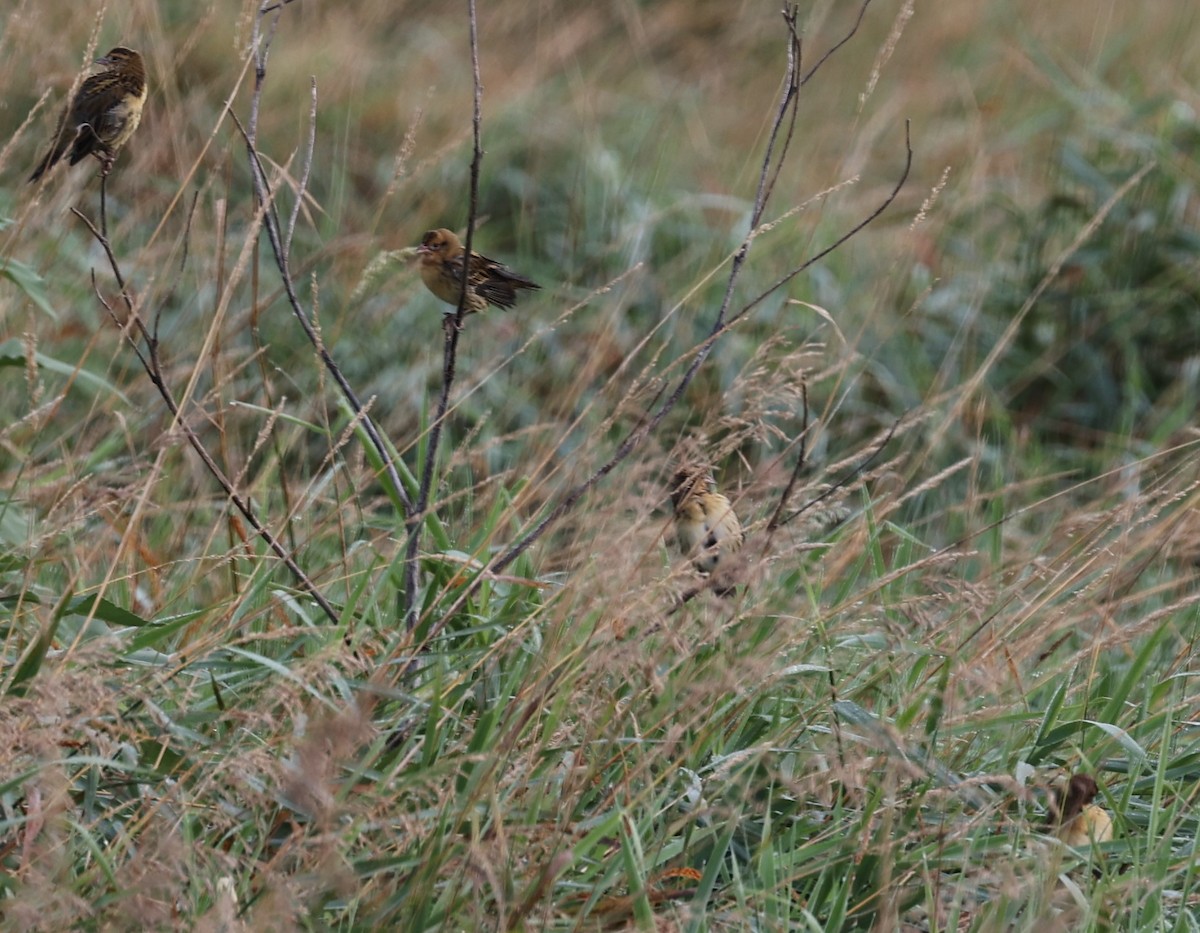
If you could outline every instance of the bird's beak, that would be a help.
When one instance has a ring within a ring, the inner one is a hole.
[[[419,254],[428,254],[433,252],[433,248],[426,244],[422,243],[416,247],[416,252]]]
[[[105,65],[105,66],[113,64],[112,60],[107,56],[103,56],[94,60],[93,63],[95,65]]]

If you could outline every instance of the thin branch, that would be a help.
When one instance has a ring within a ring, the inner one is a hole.
[[[798,29],[798,4],[787,4],[782,13],[789,32],[789,66],[784,95],[785,101],[796,96],[804,85],[811,80],[823,64],[854,37],[862,24],[866,11],[872,0],[864,0],[855,21],[845,36],[829,49],[808,72],[802,74],[802,44]],[[798,118],[798,107],[792,107],[787,135],[783,144],[782,153],[787,154]],[[775,171],[766,188],[766,196],[768,199],[783,168],[783,155],[775,166]],[[778,130],[778,124],[773,128],[768,150],[768,157]],[[760,215],[754,222],[756,226],[761,219]]]
[[[326,615],[334,625],[341,623],[339,613],[300,567],[292,555],[257,517],[249,501],[240,496],[198,436],[182,417],[178,404],[166,384],[158,352],[158,342],[145,326],[129,293],[124,277],[108,240],[87,217],[74,207],[71,211],[83,222],[104,251],[130,317],[121,329],[127,341],[134,350],[148,377],[159,393],[171,414],[175,425],[182,431],[188,443],[237,509]],[[119,323],[115,311],[96,287],[97,298],[113,319]],[[130,328],[135,329],[147,345],[144,355]]]
[[[470,173],[470,186],[468,216],[465,234],[463,270],[461,274],[459,303],[456,312],[456,328],[461,329],[467,301],[467,288],[470,272],[470,258],[472,254],[474,229],[476,223],[482,155],[481,140],[481,122],[482,87],[478,51],[478,42],[475,0],[468,0],[469,36],[473,78],[473,154]]]
[[[800,448],[794,468],[766,527],[768,537],[782,524],[781,517],[792,495],[801,473],[806,463],[809,420],[809,410],[807,388],[807,382],[802,382],[801,387],[801,395],[803,416],[799,439]]]
[[[793,97],[798,93],[802,83],[798,77],[802,62],[802,45],[800,36],[797,30],[797,9],[794,4],[783,9],[783,16],[789,32],[789,62],[787,86],[784,98]],[[798,107],[792,107],[787,132],[782,147],[782,153],[786,154],[790,147],[798,117]],[[764,201],[768,200],[782,171],[784,161],[782,156],[777,162],[772,176],[766,187]],[[772,132],[772,143],[777,130],[777,125]]]
[[[90,276],[93,291],[111,319],[123,336],[127,336],[127,328],[141,322],[135,316],[131,315],[123,322],[117,315],[107,300],[103,298],[94,269],[92,269]],[[142,367],[149,369],[149,362],[136,341],[130,340],[130,346]],[[124,298],[128,306],[128,297]]]
[[[478,42],[475,0],[468,0],[470,52],[473,71],[473,152],[470,173],[470,189],[459,299],[455,314],[444,316],[443,377],[435,417],[430,428],[415,509],[410,514],[406,523],[407,536],[404,570],[404,615],[406,627],[411,630],[416,623],[417,557],[436,464],[436,460],[456,372],[456,355],[467,303],[474,229],[477,215],[480,172],[483,152],[481,142],[481,110],[482,88],[478,52]]]
[[[100,175],[100,190],[99,194],[100,222],[100,231],[106,238],[108,234],[107,225],[106,196],[107,179],[108,173],[101,170]]]
[[[730,327],[764,300],[797,276],[833,252],[880,216],[894,201],[906,182],[911,169],[913,157],[910,135],[910,122],[905,120],[905,143],[906,159],[903,171],[889,194],[869,215],[832,243],[789,272],[748,303],[729,319]]]
[[[872,0],[864,0],[859,10],[855,23],[844,37],[827,51],[805,75],[800,81],[801,86],[805,85],[812,78],[825,62],[851,40],[857,32],[865,16],[866,11]]]
[[[844,477],[833,484],[819,495],[811,499],[802,506],[784,517],[780,518],[781,511],[786,502],[786,498],[782,497],[779,505],[768,526],[770,530],[786,525],[810,509],[816,506],[850,483],[875,462],[892,439],[903,421],[902,417],[894,422],[872,452],[859,464],[851,469]],[[786,495],[790,495],[800,463],[793,475],[793,480],[785,491]]]
[[[276,3],[262,7],[254,22],[253,51],[255,62],[255,85],[252,95],[248,126],[244,126],[233,112],[229,112],[246,145],[255,195],[264,212],[263,222],[288,303],[306,336],[362,426],[408,516],[414,512],[412,501],[380,432],[318,335],[297,295],[290,268],[290,260],[284,245],[274,200],[257,148],[257,126],[270,46],[279,17],[273,19],[265,37],[261,31],[261,19],[269,12],[281,9],[284,3]],[[303,172],[306,178],[311,168],[312,151],[310,150]]]
[[[186,268],[190,252],[190,243],[192,232],[192,225],[200,191],[196,189],[193,194],[193,198],[186,217],[179,270],[181,276]],[[152,343],[157,346],[161,316],[163,306],[161,303],[154,313],[152,328]]]
[[[302,174],[295,195],[295,199],[284,243],[284,251],[290,262],[291,248],[295,230],[307,191],[315,149],[317,109],[317,85],[315,75],[311,79],[311,94],[309,132],[306,154],[302,164]]]

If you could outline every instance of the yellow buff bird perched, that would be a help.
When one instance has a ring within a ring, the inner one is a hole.
[[[727,565],[732,554],[740,548],[744,539],[742,528],[728,498],[717,492],[715,482],[710,472],[704,469],[681,469],[676,473],[672,482],[671,497],[674,508],[675,531],[679,547],[684,556],[690,558],[696,570],[710,576]],[[732,595],[732,584],[722,584],[713,588],[721,596]]]
[[[30,183],[37,181],[69,151],[68,161],[72,166],[91,154],[101,159],[103,174],[110,172],[116,154],[138,127],[147,93],[147,83],[142,57],[138,52],[122,47],[116,47],[94,62],[104,69],[85,79],[61,115],[50,147],[29,178]]]
[[[463,262],[465,250],[457,235],[450,230],[442,228],[426,232],[416,250],[419,260],[421,277],[426,286],[437,298],[457,308],[461,289]],[[512,271],[502,264],[472,251],[469,261],[465,313],[484,311],[489,304],[504,309],[513,307],[517,299],[519,289],[540,289],[539,285],[528,278]]]

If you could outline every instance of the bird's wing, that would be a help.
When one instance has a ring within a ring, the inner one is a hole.
[[[512,308],[516,302],[518,288],[541,288],[530,279],[514,272],[502,264],[476,253],[472,258],[470,274],[470,284],[477,293],[492,305],[505,309]]]
[[[85,79],[74,98],[70,118],[75,127],[86,124],[96,129],[103,121],[105,112],[120,101],[122,95],[115,86],[113,76],[109,74],[96,74]]]
[[[69,120],[71,125],[65,131],[70,135],[72,144],[69,162],[73,165],[104,146],[104,141],[112,136],[111,111],[121,102],[123,95],[114,83],[112,74],[98,74],[87,78],[80,87],[72,104]]]
[[[112,103],[97,115],[92,125],[97,136],[106,143],[110,142],[119,135],[129,117],[129,109],[123,97]]]
[[[108,80],[96,96],[95,109],[91,123],[98,137],[107,145],[120,137],[131,116],[131,100],[140,97],[144,89],[143,82],[130,76],[122,75],[100,75]]]

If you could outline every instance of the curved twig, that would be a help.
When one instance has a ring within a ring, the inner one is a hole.
[[[253,49],[255,64],[255,83],[252,95],[248,126],[244,126],[233,111],[229,112],[246,145],[255,197],[263,211],[263,223],[288,304],[306,336],[362,426],[408,516],[414,511],[412,501],[395,465],[390,452],[373,420],[337,365],[315,329],[296,292],[278,216],[275,212],[274,198],[258,153],[256,141],[258,115],[266,76],[266,68],[270,45],[280,15],[273,19],[265,37],[261,30],[261,20],[269,12],[282,10],[285,3],[264,4],[254,22]],[[313,154],[310,148],[303,171],[303,177],[308,178]]]
[[[901,174],[892,190],[876,208],[861,221],[829,245],[789,272],[749,302],[730,318],[729,325],[731,326],[764,300],[797,276],[830,254],[879,217],[894,201],[906,182],[911,169],[913,157],[910,134],[910,121],[905,120],[905,141],[906,161]]]
[[[802,459],[798,461],[792,476],[768,525],[768,531],[772,532],[778,528],[784,526],[827,499],[863,473],[871,464],[875,462],[892,439],[903,421],[903,416],[894,422],[874,449],[861,463],[849,470],[847,474],[798,508],[785,516],[783,511],[790,496],[803,463]]]
[[[783,524],[781,517],[790,499],[807,459],[807,451],[809,420],[809,412],[807,382],[801,382],[801,396],[803,415],[801,427],[798,437],[800,446],[795,465],[771,517],[768,521],[766,528],[768,536]]]

